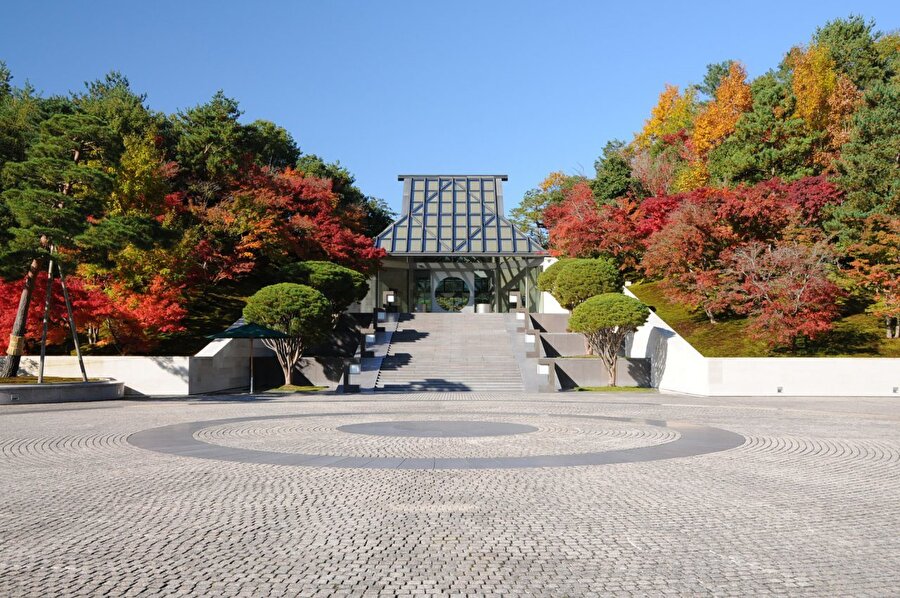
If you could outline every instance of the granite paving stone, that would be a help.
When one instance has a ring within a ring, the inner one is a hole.
[[[900,405],[888,399],[704,398],[657,394],[569,393],[555,395],[461,392],[358,396],[200,397],[172,400],[130,400],[78,405],[6,406],[0,411],[0,596],[455,596],[603,596],[892,595],[900,592]],[[144,447],[135,438],[172,425],[172,453]],[[586,454],[639,456],[564,464],[558,458]],[[507,467],[518,458],[533,460],[527,466]],[[693,442],[689,456],[677,447]],[[369,435],[365,424],[380,424]]]

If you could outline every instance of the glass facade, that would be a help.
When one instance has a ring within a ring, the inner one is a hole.
[[[388,257],[374,284],[373,307],[384,290],[394,290],[399,298],[397,307],[403,311],[473,311],[477,305],[487,305],[496,312],[520,306],[509,305],[509,291],[520,291],[525,303],[533,306],[537,296],[535,280],[546,251],[536,242],[516,229],[504,216],[502,181],[506,180],[505,175],[403,175],[403,212],[401,217],[376,237],[375,245],[386,250]]]
[[[536,242],[516,229],[503,215],[502,181],[505,177],[498,175],[472,176],[450,175],[412,175],[401,177],[404,182],[404,214],[376,238],[376,246],[384,248],[391,256],[464,256],[468,255],[503,256],[541,254],[546,253]]]

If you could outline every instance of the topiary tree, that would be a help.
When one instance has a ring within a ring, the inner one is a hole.
[[[557,276],[563,266],[569,260],[559,259],[540,273],[537,280],[537,286],[540,291],[549,293],[553,293]]]
[[[620,271],[613,260],[605,258],[579,259],[566,260],[557,273],[552,294],[565,309],[572,310],[592,296],[619,291],[623,284],[623,279]]]
[[[332,329],[331,304],[325,296],[315,289],[305,285],[289,283],[281,283],[262,288],[248,300],[243,312],[245,322],[261,325],[289,335],[287,339],[263,339],[264,345],[273,350],[283,371],[285,384],[290,384],[291,372],[300,360],[306,347],[318,341]]]
[[[354,302],[362,300],[368,292],[369,286],[367,277],[361,273],[349,268],[328,261],[308,261],[292,264],[284,268],[283,273],[288,279],[300,284],[305,284],[317,290],[324,295],[331,305],[332,322],[336,323],[341,314]]]
[[[649,310],[647,306],[635,299],[619,293],[605,293],[591,298],[574,308],[569,323],[569,330],[584,334],[590,347],[601,359],[607,370],[611,387],[616,385],[616,368],[618,352],[627,334],[634,331],[646,322],[649,316]]]

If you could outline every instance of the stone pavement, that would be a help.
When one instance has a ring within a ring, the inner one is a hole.
[[[886,399],[707,399],[671,395],[574,393],[551,395],[448,393],[434,394],[260,398],[218,397],[37,406],[8,406],[0,410],[0,596],[136,595],[299,596],[531,595],[544,596],[766,594],[884,596],[900,592],[900,403]],[[606,455],[581,465],[570,460],[583,454]]]

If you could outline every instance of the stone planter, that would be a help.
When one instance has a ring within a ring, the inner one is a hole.
[[[0,384],[0,405],[7,404],[29,404],[79,402],[121,399],[124,394],[124,383],[109,379],[99,381],[85,382],[33,384]]]

